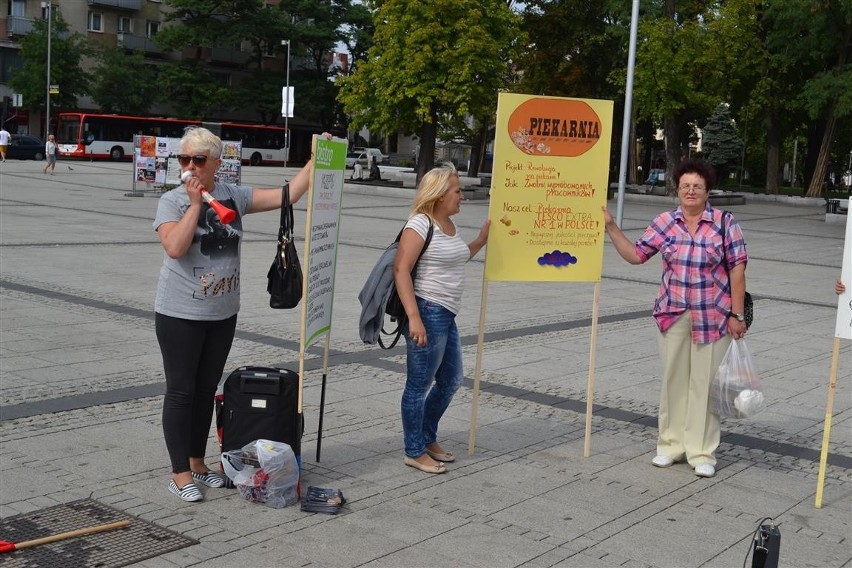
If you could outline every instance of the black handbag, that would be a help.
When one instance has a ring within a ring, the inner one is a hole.
[[[753,300],[751,294],[745,291],[744,298],[744,309],[743,311],[744,319],[747,329],[750,328],[753,322],[754,315]],[[723,261],[727,272],[727,262],[726,253],[725,236],[726,232],[725,221],[728,216],[731,215],[729,211],[724,211],[723,215],[721,231],[723,250]]]
[[[282,192],[282,204],[276,256],[267,274],[268,282],[267,290],[270,295],[270,307],[276,309],[291,309],[298,305],[302,297],[303,279],[302,271],[293,240],[293,232],[294,220],[292,204],[289,197],[289,185],[284,185]]]

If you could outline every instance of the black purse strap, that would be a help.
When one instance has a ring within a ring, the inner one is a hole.
[[[420,259],[429,245],[432,239],[434,231],[434,224],[430,217],[429,219],[430,225],[425,239],[424,244],[420,252],[414,265],[413,270],[416,270],[417,265]],[[400,231],[397,236],[394,242],[397,243],[401,240],[401,236],[405,229],[405,225]]]
[[[288,241],[292,240],[292,234],[294,226],[294,216],[292,204],[289,195],[289,184],[285,184],[282,190],[282,204],[280,214],[280,221],[278,239],[279,245],[283,247]]]
[[[292,242],[294,223],[293,208],[289,196],[289,184],[285,184],[282,190],[282,204],[280,214],[280,221],[278,237],[277,256],[277,260],[281,269],[286,269],[289,261],[288,254],[288,245]]]

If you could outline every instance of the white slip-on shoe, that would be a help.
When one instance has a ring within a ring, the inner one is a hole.
[[[655,456],[652,460],[652,463],[654,466],[664,468],[669,467],[674,464],[674,459],[668,456],[660,454]]]
[[[713,477],[715,474],[715,469],[714,465],[708,464],[698,464],[694,469],[696,475],[700,477]]]

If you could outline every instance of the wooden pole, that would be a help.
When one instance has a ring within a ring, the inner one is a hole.
[[[815,508],[821,508],[823,494],[831,427],[834,395],[836,390],[836,382],[839,359],[840,337],[835,337],[834,341],[829,385],[827,399],[824,423],[824,429],[820,459],[817,488],[815,502]]]
[[[14,549],[18,550],[67,539],[112,530],[130,525],[129,519],[112,523],[95,526],[66,532],[36,539],[29,540],[14,544]]]
[[[469,436],[469,456],[473,456],[475,452],[475,445],[478,414],[478,404],[480,389],[481,367],[484,342],[484,327],[487,304],[488,280],[483,276],[480,312],[476,359],[474,377],[474,384],[472,401],[471,406],[471,422]]]
[[[304,367],[306,334],[307,312],[308,276],[303,277],[303,285],[301,307],[300,335],[299,348],[299,377],[298,400],[298,414],[302,415],[303,409]],[[312,205],[314,185],[314,177],[313,174],[308,178],[309,186],[306,198],[307,200],[307,210],[306,215],[303,260],[303,266],[309,266],[310,259],[309,254],[310,237],[309,233],[311,225],[312,215]],[[316,156],[317,140],[317,135],[313,135],[312,139],[311,156]]]
[[[587,388],[587,398],[585,428],[585,436],[583,457],[589,457],[590,455],[591,420],[592,421],[594,389],[594,378],[596,361],[595,357],[596,351],[596,338],[601,281],[595,283],[594,292],[591,329],[588,379]]]

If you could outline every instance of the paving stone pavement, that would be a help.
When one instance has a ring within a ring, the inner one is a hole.
[[[245,502],[232,490],[207,488],[204,503],[186,505],[166,490],[170,472],[159,423],[164,382],[153,325],[153,299],[162,251],[151,225],[157,203],[153,194],[131,198],[131,164],[59,161],[56,176],[44,176],[36,161],[9,161],[0,170],[0,519],[87,497],[194,538],[199,544],[132,565],[136,567],[427,567],[729,567],[742,565],[759,519],[772,516],[782,532],[781,567],[839,567],[852,565],[852,427],[849,341],[842,341],[823,506],[814,508],[837,304],[832,285],[840,271],[845,226],[826,222],[823,205],[812,200],[756,201],[730,207],[745,229],[749,252],[748,287],[755,298],[756,321],[747,338],[765,386],[769,408],[751,420],[724,420],[717,476],[698,479],[685,463],[661,470],[650,465],[655,450],[659,367],[650,310],[659,280],[659,261],[630,267],[606,244],[597,330],[590,457],[583,457],[593,294],[593,284],[489,283],[475,453],[468,455],[473,379],[482,288],[482,256],[468,266],[464,306],[458,320],[464,342],[466,379],[441,425],[441,442],[459,456],[446,475],[428,476],[403,465],[399,402],[404,376],[404,349],[384,351],[361,344],[357,334],[358,291],[377,257],[402,225],[413,189],[347,185],[344,195],[320,460],[316,459],[323,350],[314,346],[306,355],[303,484],[341,488],[349,502],[339,515],[306,514],[293,507],[275,510]],[[248,217],[243,245],[242,308],[228,369],[247,364],[298,367],[299,313],[268,309],[264,278],[274,250],[278,216],[272,212]],[[623,228],[636,237],[656,213],[671,206],[668,197],[626,196]],[[457,219],[463,235],[472,238],[488,211],[487,199],[465,202]],[[296,169],[244,168],[243,182],[257,186],[277,186]],[[216,460],[215,432],[211,429],[209,462]],[[298,204],[296,226],[304,228],[304,204]]]

